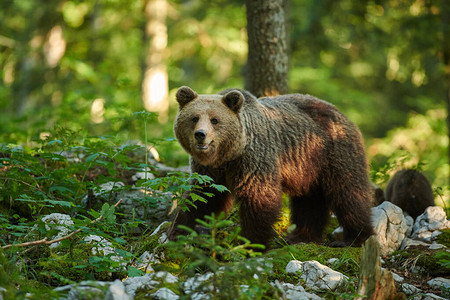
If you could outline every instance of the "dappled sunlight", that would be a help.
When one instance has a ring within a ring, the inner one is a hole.
[[[91,106],[91,121],[94,123],[98,124],[103,122],[104,120],[105,106],[104,108],[105,102],[105,100],[101,98],[98,98],[94,100]]]
[[[66,48],[66,43],[63,36],[62,26],[57,25],[51,29],[48,35],[48,39],[44,45],[44,51],[46,58],[47,64],[51,67],[56,67],[63,56],[65,52]]]
[[[396,128],[389,132],[385,138],[374,140],[368,150],[369,157],[374,158],[378,158],[382,157],[389,158],[394,158],[402,153],[407,154],[408,159],[399,161],[397,168],[409,168],[424,164],[423,168],[426,170],[434,170],[434,178],[430,178],[434,187],[448,187],[449,169],[449,165],[447,161],[447,153],[449,145],[449,141],[445,125],[446,119],[446,111],[442,109],[429,110],[425,115],[414,114],[410,116],[406,126],[402,128]],[[394,173],[398,169],[392,169],[390,173]]]

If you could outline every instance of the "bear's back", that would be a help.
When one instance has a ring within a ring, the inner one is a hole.
[[[299,94],[289,94],[280,96],[259,98],[258,101],[266,110],[280,113],[280,116],[290,118],[294,118],[301,123],[301,121],[306,122],[311,126],[316,125],[322,129],[328,130],[327,129],[334,124],[338,123],[345,126],[353,127],[353,124],[341,113],[337,109],[334,105],[309,95]]]

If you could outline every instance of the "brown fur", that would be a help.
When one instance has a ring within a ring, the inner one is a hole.
[[[330,211],[334,212],[344,230],[345,240],[335,246],[359,245],[374,233],[371,225],[370,206],[372,194],[368,179],[364,147],[361,135],[357,128],[331,104],[308,95],[295,94],[257,99],[247,91],[227,90],[215,95],[198,95],[188,87],[181,87],[176,95],[180,108],[174,127],[175,134],[181,145],[191,156],[191,168],[193,172],[210,175],[218,184],[226,185],[232,194],[208,190],[216,195],[192,211],[178,215],[175,223],[193,227],[196,219],[212,212],[228,211],[232,206],[231,195],[240,206],[242,234],[253,242],[267,244],[274,235],[273,224],[278,220],[281,210],[281,199],[283,191],[290,195],[291,221],[297,227],[288,237],[289,242],[320,242]],[[174,236],[179,232],[173,231],[170,236]]]
[[[428,206],[435,206],[433,193],[431,185],[427,178],[421,173],[419,171],[411,169],[404,169],[397,172],[389,182],[386,189],[386,200],[389,201],[398,206],[405,212],[415,219],[418,216],[423,213]]]

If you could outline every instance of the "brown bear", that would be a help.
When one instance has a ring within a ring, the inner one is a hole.
[[[192,172],[208,175],[218,184],[226,186],[230,192],[220,192],[210,188],[205,191],[215,195],[205,203],[196,202],[197,208],[184,213],[180,212],[174,222],[175,227],[180,224],[194,228],[196,219],[211,214],[229,210],[232,206],[232,197],[240,206],[240,219],[243,235],[252,242],[267,245],[275,233],[273,225],[279,218],[282,206],[282,193],[286,192],[290,197],[291,221],[296,227],[287,237],[289,243],[310,242],[321,242],[324,229],[330,216],[330,211],[334,212],[344,230],[345,241],[334,242],[333,246],[359,245],[373,234],[370,208],[373,196],[368,177],[366,158],[361,134],[351,122],[331,104],[308,95],[295,94],[272,97],[257,98],[246,91],[234,89],[226,90],[214,95],[199,95],[188,87],[181,87],[176,94],[179,110],[174,127],[174,133],[180,144],[191,156],[190,163]],[[169,235],[172,239],[181,231],[174,229]]]
[[[400,207],[405,212],[415,219],[424,212],[427,207],[435,205],[434,201],[434,197],[431,185],[427,178],[419,171],[412,169],[404,169],[397,172],[389,182],[386,188],[385,199]]]

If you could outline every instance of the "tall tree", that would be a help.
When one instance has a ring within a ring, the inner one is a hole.
[[[284,0],[246,0],[247,14],[248,48],[248,57],[246,73],[246,89],[258,96],[270,96],[287,93],[288,91],[288,58],[284,6]]]
[[[443,33],[443,58],[445,70],[446,82],[446,94],[447,116],[447,122],[448,136],[450,141],[450,1],[442,1],[442,11]],[[450,165],[450,146],[448,152],[448,162]]]
[[[168,96],[168,77],[166,65],[164,63],[164,58],[167,45],[167,27],[165,23],[167,12],[167,4],[166,0],[146,0],[144,8],[146,18],[145,37],[148,47],[146,58],[146,64],[142,84],[142,95],[145,108],[149,111],[154,111],[159,113],[159,120],[163,122],[167,121],[167,117],[169,105]]]

